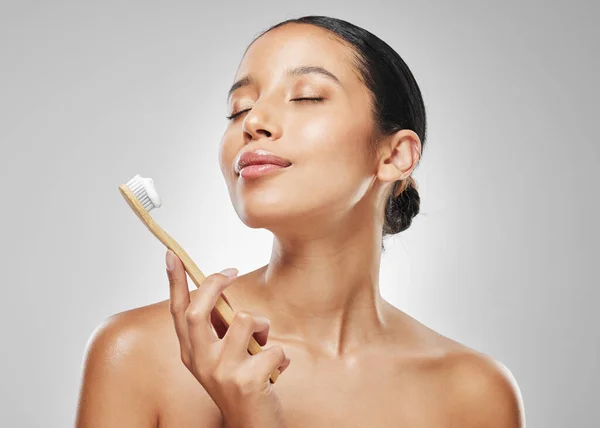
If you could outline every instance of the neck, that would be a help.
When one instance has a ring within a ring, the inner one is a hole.
[[[367,224],[358,228],[342,227],[337,232],[320,238],[302,239],[275,236],[270,263],[257,271],[257,282],[263,303],[267,305],[271,326],[269,335],[282,340],[300,342],[314,350],[336,357],[355,351],[381,332],[384,326],[383,313],[384,302],[379,293],[379,269],[381,254],[381,229]]]

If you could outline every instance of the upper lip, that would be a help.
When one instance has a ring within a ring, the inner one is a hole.
[[[272,164],[281,166],[286,167],[292,163],[288,160],[275,155],[272,153],[262,149],[256,149],[251,151],[246,151],[240,154],[237,158],[235,165],[235,170],[236,174],[239,174],[241,169],[248,165],[267,164]]]

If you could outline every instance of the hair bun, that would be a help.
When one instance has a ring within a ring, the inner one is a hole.
[[[399,233],[407,229],[411,224],[413,218],[419,213],[420,207],[420,196],[418,192],[418,185],[411,175],[407,179],[398,181],[394,185],[390,196],[388,199],[385,210],[385,222],[383,228],[384,236]]]

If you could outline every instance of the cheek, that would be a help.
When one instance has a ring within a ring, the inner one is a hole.
[[[322,118],[315,120],[303,127],[298,140],[298,155],[310,163],[314,162],[324,166],[323,170],[334,169],[342,169],[352,171],[356,169],[365,169],[367,162],[367,153],[369,133],[366,125],[352,121],[340,115],[335,117]]]
[[[367,153],[369,133],[364,125],[359,123],[351,123],[347,120],[339,118],[334,120],[330,119],[313,121],[304,131],[301,139],[302,149],[299,153],[302,163],[300,171],[306,184],[302,187],[313,192],[316,198],[331,200],[331,197],[347,200],[349,196],[353,195],[363,182],[372,175],[367,158]]]

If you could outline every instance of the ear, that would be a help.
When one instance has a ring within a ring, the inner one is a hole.
[[[394,134],[385,138],[380,144],[379,157],[379,162],[377,175],[378,179],[384,182],[392,182],[404,179],[408,177],[416,166],[421,156],[421,144],[420,139],[415,132],[409,129],[402,129]]]

